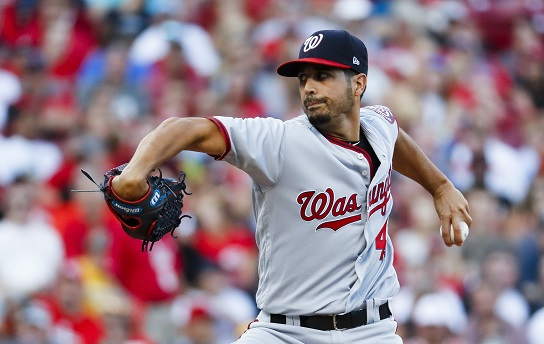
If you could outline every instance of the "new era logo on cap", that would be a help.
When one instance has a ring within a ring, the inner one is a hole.
[[[362,41],[348,32],[343,30],[322,30],[314,33],[304,41],[300,49],[298,59],[284,63],[278,67],[277,73],[283,76],[292,77],[296,77],[302,65],[308,63],[316,64],[345,69],[351,69],[359,73],[367,74],[368,70],[368,57],[366,47]]]

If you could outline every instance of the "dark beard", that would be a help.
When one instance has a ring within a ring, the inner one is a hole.
[[[327,124],[331,122],[331,115],[328,113],[320,113],[322,114],[317,114],[310,116],[307,115],[309,121],[313,126],[318,127],[322,125]]]
[[[318,110],[319,112],[313,112],[308,109],[309,104],[317,100],[324,104],[328,106],[327,100],[323,98],[319,98],[312,96],[308,96],[303,102],[303,109],[308,118],[310,122],[313,126],[318,126],[326,124],[330,122],[332,118],[330,111],[325,112],[320,112],[324,110],[322,109]]]

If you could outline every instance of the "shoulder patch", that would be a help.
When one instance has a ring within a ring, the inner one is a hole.
[[[364,107],[384,117],[389,123],[394,124],[395,122],[395,118],[391,111],[388,107],[380,105],[373,105],[375,106],[370,106]]]

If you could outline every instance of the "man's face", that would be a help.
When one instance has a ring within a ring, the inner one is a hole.
[[[303,109],[312,124],[317,127],[328,124],[341,115],[350,113],[355,105],[355,100],[351,83],[346,77],[342,69],[328,67],[310,64],[306,64],[301,70],[298,75],[299,85],[299,90]]]

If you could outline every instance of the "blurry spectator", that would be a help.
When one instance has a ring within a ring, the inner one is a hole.
[[[529,301],[531,307],[530,312],[533,312],[541,306],[537,300],[533,298],[535,295],[529,296],[530,290],[538,284],[539,274],[539,265],[541,248],[539,244],[539,236],[538,217],[536,213],[531,211],[529,206],[520,206],[510,210],[508,217],[506,220],[504,234],[515,244],[516,254],[518,258],[518,280],[516,284],[518,289],[523,293],[525,298]]]
[[[182,117],[187,116],[196,115],[197,102],[201,99],[197,94],[202,91],[206,85],[206,80],[196,72],[196,70],[187,63],[187,59],[184,54],[183,48],[177,40],[169,41],[170,47],[166,55],[153,64],[146,90],[149,94],[151,98],[153,112],[158,119],[166,119],[166,117],[175,116]]]
[[[78,0],[74,1],[70,0],[43,0],[38,2],[38,13],[37,21],[39,29],[39,42],[45,63],[52,76],[59,78],[67,77],[70,78],[75,75],[87,53],[93,48],[95,41],[92,28],[86,14],[83,2]]]
[[[228,275],[213,263],[202,265],[197,275],[195,285],[176,298],[172,305],[171,312],[172,319],[176,323],[181,334],[180,341],[185,344],[184,340],[196,344],[205,343],[224,344],[231,343],[239,337],[247,327],[247,325],[255,319],[257,312],[254,302],[251,296],[239,289],[228,284]],[[212,331],[199,340],[198,336],[207,329]],[[197,328],[188,329],[194,325],[198,324]],[[209,321],[212,320],[213,326]]]
[[[36,200],[38,184],[27,177],[21,176],[9,185],[3,199],[2,209],[5,216],[0,220],[0,299],[13,298],[17,300],[27,297],[34,293],[43,291],[52,286],[64,256],[64,250],[62,241],[56,229],[49,224],[45,213],[37,207]]]
[[[62,154],[57,145],[52,142],[43,139],[37,136],[37,119],[30,114],[20,112],[15,108],[11,108],[7,125],[10,133],[6,137],[0,136],[0,186],[6,186],[14,181],[17,176],[24,174],[33,176],[38,183],[51,177],[60,165],[62,160]]]
[[[134,40],[129,53],[129,57],[130,61],[138,65],[147,65],[152,64],[165,56],[170,49],[170,41],[178,41],[186,58],[189,65],[196,70],[199,75],[206,77],[210,76],[218,70],[220,63],[220,58],[208,32],[207,32],[197,25],[170,20],[167,15],[164,19],[150,26],[145,30]]]
[[[15,332],[13,340],[1,341],[1,343],[12,344],[54,344],[58,343],[54,340],[52,330],[52,316],[46,306],[38,301],[31,301],[24,304],[16,311],[15,318]]]
[[[527,91],[530,98],[536,108],[541,110],[544,109],[544,101],[541,96],[544,91],[544,78],[543,67],[541,62],[544,58],[544,42],[542,39],[543,33],[537,31],[532,23],[527,20],[518,20],[513,24],[515,25],[512,31],[513,37],[512,53],[513,57],[512,66],[514,79],[523,89]]]
[[[194,235],[193,244],[196,250],[205,258],[216,264],[222,269],[227,272],[232,285],[251,292],[256,283],[257,251],[254,234],[249,228],[235,219],[231,206],[225,201],[233,195],[224,194],[223,188],[212,188],[213,192],[205,192],[200,198],[197,206],[194,210],[197,216],[200,225]]]
[[[471,207],[471,214],[473,213],[476,219],[471,228],[471,240],[467,240],[463,245],[462,250],[466,262],[470,264],[472,269],[477,270],[476,274],[481,274],[481,265],[490,252],[498,249],[515,250],[515,244],[509,241],[505,236],[503,232],[508,215],[508,210],[500,200],[488,191],[481,189],[472,189],[467,195],[467,199]]]
[[[415,336],[406,339],[405,343],[409,344],[431,344],[456,343],[455,339],[459,340],[459,337],[464,330],[467,323],[466,314],[460,298],[456,294],[446,291],[432,293],[422,295],[416,302],[413,309],[412,320],[415,326]]]
[[[497,296],[495,303],[495,314],[504,321],[516,329],[520,329],[527,321],[529,314],[529,305],[519,290],[519,262],[515,253],[505,250],[496,250],[488,254],[482,265],[482,279],[496,290]]]
[[[519,204],[527,197],[532,183],[537,174],[540,161],[537,152],[532,148],[527,146],[517,149],[510,146],[492,136],[483,134],[487,128],[466,128],[463,139],[453,144],[451,154],[451,161],[453,182],[466,190],[475,187],[483,187],[510,204]]]
[[[90,230],[91,221],[87,221],[86,215],[91,212],[81,206],[81,204],[72,198],[66,185],[61,189],[57,189],[50,185],[45,185],[40,200],[51,216],[51,221],[63,239],[63,243],[65,248],[66,258],[71,258],[85,254],[87,237]]]
[[[217,335],[214,326],[214,321],[209,311],[203,306],[194,305],[190,307],[188,314],[188,318],[186,322],[183,326],[180,326],[181,335],[176,340],[173,344],[213,344],[217,342]]]
[[[94,51],[86,60],[80,71],[78,78],[78,90],[80,102],[83,107],[89,105],[89,101],[101,96],[106,103],[106,115],[113,116],[121,121],[130,121],[140,116],[146,116],[149,112],[149,103],[147,95],[140,85],[145,75],[146,70],[127,61],[128,48],[127,43],[116,41],[102,49]]]
[[[232,70],[227,73],[229,74],[213,81],[214,86],[219,97],[218,108],[218,113],[225,114],[236,114],[236,116],[242,118],[263,117],[268,115],[264,113],[264,105],[256,97],[254,93],[254,86],[250,75],[247,70],[241,71]],[[241,57],[238,60],[248,62],[248,58]]]
[[[498,291],[486,280],[471,290],[468,299],[470,305],[467,330],[464,337],[470,343],[518,344],[522,344],[526,342],[525,337],[521,331],[502,319],[497,313],[497,303]]]
[[[81,268],[75,260],[67,260],[60,270],[59,274],[55,287],[50,295],[46,295],[44,299],[47,303],[52,314],[53,326],[53,337],[55,343],[64,344],[96,344],[103,335],[103,325],[101,321],[88,313],[84,308],[85,302],[85,295],[82,281]]]
[[[148,339],[142,330],[141,325],[140,312],[134,302],[121,291],[112,291],[102,296],[101,313],[104,323],[104,336],[98,344],[150,344],[155,342]]]

